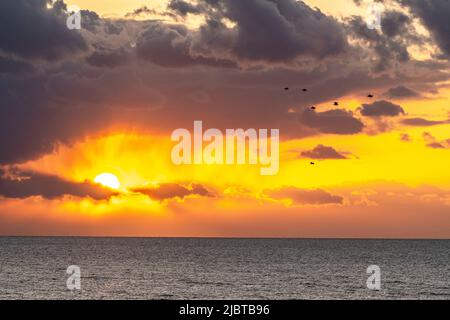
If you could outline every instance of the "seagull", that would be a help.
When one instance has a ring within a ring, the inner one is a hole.
[[[316,164],[314,162],[310,162],[311,166],[312,165]]]
[[[303,92],[307,92],[307,89],[305,88],[302,89]]]
[[[285,87],[284,90],[289,90],[289,88],[287,87]]]
[[[375,97],[371,94],[368,94],[367,96],[368,98],[372,98]]]
[[[312,106],[311,109],[314,110],[317,108],[314,106]]]
[[[334,102],[334,106],[338,106],[340,104],[338,102]]]

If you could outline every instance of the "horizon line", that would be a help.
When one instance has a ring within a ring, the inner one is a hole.
[[[212,239],[235,240],[241,239],[244,240],[401,240],[412,240],[410,241],[418,240],[431,241],[438,240],[449,241],[450,238],[404,238],[374,237],[259,237],[217,236],[114,236],[94,235],[96,236],[88,235],[18,235],[0,235],[0,238],[95,238],[102,238],[135,239]]]

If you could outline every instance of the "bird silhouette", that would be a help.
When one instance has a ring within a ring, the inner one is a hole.
[[[307,92],[307,89],[305,88],[302,89],[303,92]]]
[[[312,106],[311,109],[314,110],[317,108],[314,106]]]
[[[312,165],[316,164],[314,162],[310,162],[311,166]]]
[[[338,102],[334,102],[334,106],[338,106],[340,104]]]
[[[289,90],[289,88],[287,87],[285,87],[284,90]]]
[[[368,98],[372,98],[375,97],[371,94],[368,94],[367,96]]]

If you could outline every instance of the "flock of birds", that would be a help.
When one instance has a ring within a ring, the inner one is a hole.
[[[367,98],[373,98],[374,96],[373,94],[369,93],[368,95],[367,93]],[[336,101],[332,104],[335,106],[339,106],[339,102],[337,101]],[[302,88],[301,90],[302,92],[306,92],[309,90],[306,88]],[[310,109],[315,110],[316,110],[316,107],[315,106],[311,106]],[[289,87],[285,87],[284,90],[288,91],[289,89]],[[312,162],[311,160],[310,165],[315,165],[315,162]]]

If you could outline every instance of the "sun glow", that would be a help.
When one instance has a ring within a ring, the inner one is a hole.
[[[119,189],[120,187],[120,183],[118,179],[114,174],[108,173],[103,173],[98,175],[97,175],[94,180],[94,182],[102,185],[109,188],[114,189]]]

